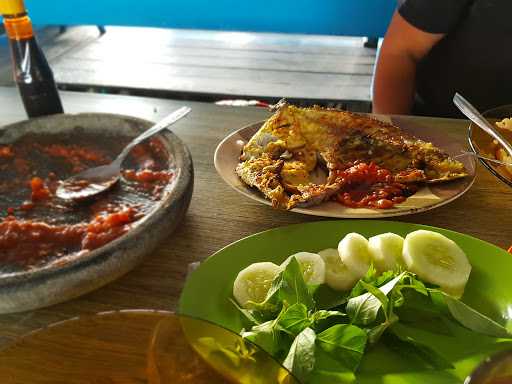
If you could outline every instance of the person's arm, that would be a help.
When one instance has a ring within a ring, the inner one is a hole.
[[[399,12],[395,12],[392,19],[382,45],[376,66],[375,75],[373,83],[373,112],[383,114],[409,114],[414,101],[416,69],[418,62],[446,35],[441,33],[428,33],[417,28],[404,19]]]

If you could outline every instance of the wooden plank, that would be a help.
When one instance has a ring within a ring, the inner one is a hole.
[[[146,64],[163,64],[175,66],[202,66],[224,68],[228,69],[235,68],[242,68],[264,70],[354,74],[372,75],[375,57],[363,56],[356,56],[309,54],[289,52],[213,49],[186,47],[171,47],[154,44],[133,44],[121,46],[103,43],[99,40],[78,50],[74,50],[65,56],[67,60],[71,58],[88,62],[92,60],[103,62],[107,65],[114,63],[127,64],[132,65],[141,63]]]
[[[364,39],[359,37],[292,34],[264,33],[238,32],[208,31],[200,30],[184,30],[152,28],[114,27],[109,26],[106,33],[101,39],[105,44],[109,43],[122,44],[128,41],[136,44],[141,42],[150,45],[155,42],[164,45],[199,48],[265,51],[301,53],[327,54],[338,55],[358,55],[375,56],[375,49],[363,47]]]
[[[72,27],[68,28],[62,33],[58,32],[58,28],[52,27],[44,28],[42,31],[43,38],[40,38],[41,34],[38,30],[37,32],[37,37],[40,42],[41,47],[45,53],[47,59],[51,62],[60,56],[77,48],[85,45],[98,39],[99,35],[99,30],[95,27],[85,26],[87,27]]]
[[[64,58],[53,66],[57,82],[64,84],[88,86],[131,88],[150,90],[164,90],[177,92],[234,95],[241,96],[279,97],[342,100],[370,100],[370,92],[371,76],[356,76],[352,75],[298,72],[274,71],[270,70],[264,71],[252,69],[204,67],[182,67],[159,64],[133,64],[127,63],[123,65],[107,64],[103,62],[91,61],[86,64],[82,60]]]

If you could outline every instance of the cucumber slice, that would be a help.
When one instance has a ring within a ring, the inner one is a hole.
[[[386,271],[393,270],[397,270],[399,266],[403,265],[402,256],[403,245],[404,239],[399,235],[392,233],[384,233],[371,237],[368,241],[370,254],[371,254],[374,265],[378,273],[380,274]]]
[[[342,262],[338,250],[333,248],[330,248],[319,251],[318,253],[325,263],[326,268],[325,271],[325,282],[332,289],[340,291],[347,291],[352,289],[358,280],[358,277],[353,274]]]
[[[303,252],[299,252],[290,256],[289,256],[281,266],[282,267],[293,257],[295,257],[301,268],[305,282],[312,285],[323,284],[325,281],[325,264],[321,257],[317,253]]]
[[[407,269],[416,274],[423,281],[437,285],[445,292],[459,298],[463,293],[471,271],[471,266],[463,250],[453,241],[441,234],[436,232],[424,230],[420,230],[409,233],[404,240],[403,257]]]
[[[252,302],[259,303],[264,301],[274,279],[281,272],[281,267],[271,262],[258,262],[250,265],[246,268],[239,272],[234,282],[233,289],[233,295],[235,299],[242,307],[246,308],[250,307],[247,302]]]
[[[358,233],[349,233],[341,240],[338,246],[338,251],[342,261],[355,276],[359,278],[363,277],[367,272],[370,266],[371,260],[367,239]]]

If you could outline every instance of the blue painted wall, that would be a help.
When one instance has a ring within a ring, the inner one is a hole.
[[[299,33],[364,36],[382,36],[385,32],[386,28],[396,4],[396,0],[280,0],[269,1],[219,0],[214,1],[208,0],[25,0],[27,6],[35,24],[56,24],[77,25],[81,24],[126,25],[179,28]]]

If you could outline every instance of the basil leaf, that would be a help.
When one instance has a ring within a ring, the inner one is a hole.
[[[415,356],[423,361],[432,368],[441,370],[444,369],[453,369],[454,367],[452,363],[437,352],[425,344],[421,343],[409,336],[402,334],[399,327],[393,326],[383,337],[385,345],[399,354],[401,354],[408,357]]]
[[[283,362],[283,366],[302,382],[306,382],[308,378],[313,370],[315,363],[315,345],[316,333],[310,328],[306,328],[296,336],[284,361]]]
[[[357,324],[367,325],[371,323],[376,319],[378,312],[381,307],[380,301],[373,295],[369,293],[363,294],[363,295],[350,299],[347,305],[346,310],[350,318],[352,323]]]
[[[382,304],[378,297],[369,292],[367,292],[359,296],[351,298],[348,302],[346,309],[352,323],[356,324],[367,325],[373,322],[377,317],[378,312],[382,305]],[[397,285],[405,273],[402,273],[378,289],[385,296]],[[362,283],[362,285],[367,287],[369,286]],[[383,298],[379,293],[379,297]]]
[[[313,322],[316,322],[327,319],[334,316],[340,316],[338,317],[348,316],[344,313],[339,311],[325,310],[318,310],[311,315],[310,318]]]
[[[279,352],[284,346],[285,342],[276,328],[274,319],[272,320],[256,326],[252,327],[250,331],[245,331],[241,333],[242,338],[247,340],[258,346],[264,350],[271,355],[276,356]]]
[[[418,279],[417,279],[415,275],[411,273],[407,273],[401,284],[401,288],[407,288],[412,289],[421,294],[425,296],[428,296],[428,291],[424,283]]]
[[[427,311],[412,309],[405,306],[397,310],[397,314],[400,319],[400,322],[410,327],[418,329],[435,334],[449,336],[453,336],[453,332],[447,323],[448,319],[441,316],[433,315]]]
[[[442,310],[435,305],[433,305],[432,298],[424,295],[415,290],[406,290],[403,292],[404,298],[404,304],[400,307],[394,309],[399,318],[401,323],[407,324],[407,326],[419,329],[436,334],[447,335],[453,335],[451,328],[447,323],[448,318],[445,315]],[[446,306],[443,302],[443,306],[446,310]]]
[[[367,338],[366,332],[357,326],[349,324],[338,324],[331,327],[317,335],[317,341],[320,347],[331,355],[335,359],[341,362],[352,371],[356,370],[363,355],[366,344]]]
[[[368,343],[371,345],[377,343],[383,334],[387,329],[389,327],[389,323],[386,321],[368,330],[367,334],[368,336]]]
[[[374,344],[378,342],[381,337],[388,328],[399,320],[398,316],[392,313],[390,317],[387,320],[380,324],[368,330],[367,329],[368,343],[373,345]]]
[[[348,299],[349,292],[342,292],[334,290],[325,284],[322,284],[315,292],[314,298],[318,309],[332,309],[347,303]]]
[[[283,302],[292,305],[296,303],[301,303],[305,305],[308,310],[314,309],[315,305],[312,295],[307,285],[304,281],[303,275],[300,266],[295,257],[294,257],[289,260],[282,272],[275,278],[264,302],[263,303],[263,308],[267,303],[278,307],[282,306]]]
[[[364,282],[361,282],[363,286],[368,292],[369,293],[377,298],[381,305],[385,313],[386,312],[387,312],[389,301],[389,300],[384,292],[380,290],[380,289],[369,284]]]
[[[261,323],[260,319],[256,319],[257,315],[252,311],[251,310],[240,307],[237,302],[230,298],[229,300],[242,315],[251,323],[255,325],[257,325]]]
[[[503,326],[459,300],[443,292],[442,293],[449,310],[451,314],[460,324],[469,329],[482,334],[493,337],[512,338],[512,334]]]
[[[361,282],[363,281],[370,284],[375,285],[378,277],[377,276],[377,272],[375,268],[372,263],[369,268],[365,276],[360,279],[355,285],[352,289],[349,296],[350,298],[353,297],[359,296],[365,292],[366,292],[366,289],[362,286]]]
[[[280,318],[278,324],[285,330],[294,335],[298,334],[311,325],[312,321],[309,319],[307,307],[301,303],[297,303],[287,308]]]

